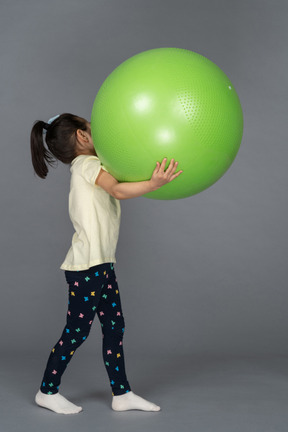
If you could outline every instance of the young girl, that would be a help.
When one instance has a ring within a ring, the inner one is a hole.
[[[61,267],[65,272],[66,280],[69,286],[69,298],[66,324],[60,338],[51,351],[40,387],[35,399],[36,403],[57,413],[70,414],[82,411],[82,407],[74,405],[59,393],[61,378],[68,364],[78,347],[87,339],[96,312],[101,324],[103,339],[103,359],[109,378],[112,391],[112,409],[116,411],[125,411],[135,409],[146,411],[159,411],[160,407],[138,396],[132,392],[126,376],[122,341],[125,325],[121,306],[120,295],[114,268],[116,247],[118,239],[120,219],[120,200],[137,197],[157,189],[178,177],[182,171],[176,173],[177,163],[173,158],[165,172],[166,157],[160,165],[158,161],[150,180],[138,182],[120,183],[102,166],[93,146],[90,123],[83,118],[70,114],[63,114],[52,118],[48,122],[36,121],[31,132],[31,146],[32,164],[37,175],[44,179],[48,172],[48,165],[52,165],[57,160],[71,165],[71,179],[69,199],[69,214],[75,230],[72,240],[72,244]]]

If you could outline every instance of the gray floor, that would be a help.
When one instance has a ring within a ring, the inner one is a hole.
[[[33,430],[42,432],[51,431],[87,431],[155,431],[240,432],[278,432],[288,432],[288,356],[227,356],[197,355],[181,357],[172,354],[164,358],[149,357],[142,359],[129,357],[129,380],[134,392],[160,405],[162,409],[159,413],[148,413],[137,411],[118,413],[110,409],[111,395],[101,358],[88,357],[83,364],[83,356],[76,357],[67,370],[62,382],[61,392],[72,401],[83,406],[84,412],[70,416],[58,415],[35,405],[33,399],[43,367],[43,358],[31,353],[23,357],[22,353],[1,355],[1,401],[0,432],[13,432]]]

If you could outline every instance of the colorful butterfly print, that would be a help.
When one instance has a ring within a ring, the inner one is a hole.
[[[110,284],[109,283],[107,289],[112,289],[112,285]]]
[[[74,353],[74,351],[72,351],[71,350],[70,355],[73,355]]]
[[[114,307],[117,305],[114,301],[112,304],[113,308]]]
[[[103,274],[106,275],[106,271],[105,270]]]
[[[106,361],[105,363],[108,367],[110,364],[110,363]]]
[[[94,322],[92,321],[93,320],[89,321],[89,325],[90,325]]]
[[[112,379],[111,384],[112,385],[116,384],[115,383]]]
[[[80,313],[79,316],[81,318],[85,317],[84,316],[84,314]]]
[[[119,386],[121,387],[119,388],[124,389],[124,386],[122,385]]]
[[[104,293],[102,297],[106,299],[107,299],[107,295],[105,294]]]
[[[49,386],[52,387],[55,385],[53,383],[49,383]]]
[[[119,346],[121,346],[123,344],[122,341],[120,341]]]
[[[96,308],[96,306],[93,306],[92,309],[94,312]]]
[[[121,316],[121,314],[118,310],[117,315],[117,316]]]
[[[66,333],[70,333],[70,330],[68,329],[66,329]]]
[[[117,353],[117,358],[121,357],[121,354],[119,353]]]
[[[76,343],[76,341],[77,340],[73,339],[71,341],[72,344]]]
[[[117,371],[119,371],[119,367],[118,366],[114,369]]]
[[[115,325],[115,323],[112,319],[111,321],[112,325]]]
[[[56,375],[57,373],[58,372],[54,369],[52,372],[52,374]]]
[[[74,286],[78,286],[77,287],[80,285],[78,284],[80,283],[76,282],[75,281]]]
[[[107,350],[107,355],[110,354],[112,354],[112,351],[111,350]]]
[[[63,345],[63,341],[61,339],[59,342],[60,347],[61,346]]]
[[[104,314],[103,310],[102,312],[101,310],[99,314],[101,315],[99,316],[101,316],[105,315]]]
[[[54,394],[53,393],[49,391],[47,394],[50,395]]]
[[[87,282],[91,279],[88,277],[89,276],[85,277],[86,282]]]
[[[96,277],[99,276],[99,272],[95,272],[95,275]]]
[[[71,291],[71,296],[75,296],[75,292],[73,291]]]
[[[89,298],[84,296],[84,300],[85,302],[90,300],[89,299]]]
[[[92,293],[91,291],[91,296],[95,296],[95,291],[93,291]]]
[[[81,339],[84,340],[88,337],[85,336]]]
[[[61,360],[63,361],[66,360],[66,356],[61,356]]]
[[[53,348],[52,350],[53,354],[55,352],[55,348]]]
[[[72,313],[68,310],[67,314],[70,316],[71,314]]]
[[[118,294],[120,292],[117,290],[115,290],[116,294]]]

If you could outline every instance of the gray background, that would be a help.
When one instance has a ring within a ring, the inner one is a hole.
[[[2,381],[1,406],[3,431],[22,430],[26,422],[46,430],[90,429],[97,409],[97,430],[125,429],[184,430],[270,431],[287,430],[288,369],[287,364],[287,188],[287,29],[287,1],[186,0],[102,0],[25,0],[0,0],[1,88],[1,232],[1,377]],[[216,63],[229,77],[237,90],[243,107],[245,127],[241,148],[231,168],[214,186],[196,196],[176,201],[154,201],[142,197],[122,202],[122,219],[116,267],[126,325],[124,344],[128,377],[135,392],[162,405],[162,412],[155,414],[136,412],[115,414],[110,408],[110,389],[101,356],[101,330],[96,318],[90,337],[80,349],[63,378],[63,394],[86,406],[86,411],[80,415],[67,418],[36,408],[33,402],[49,352],[64,327],[67,307],[67,287],[60,266],[70,245],[73,230],[68,216],[69,168],[61,164],[43,181],[33,174],[29,145],[30,130],[36,119],[46,120],[60,112],[71,112],[89,119],[95,96],[106,76],[123,61],[136,53],[158,47],[179,47],[198,52]],[[16,405],[18,418],[12,414]]]

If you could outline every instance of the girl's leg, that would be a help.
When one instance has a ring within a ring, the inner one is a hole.
[[[101,295],[97,311],[97,314],[101,324],[103,336],[103,356],[104,362],[110,381],[113,396],[112,405],[112,409],[116,411],[125,411],[135,409],[147,411],[159,411],[160,407],[138,396],[132,392],[127,379],[125,370],[123,346],[123,337],[125,325],[121,304],[119,289],[115,273],[113,264],[110,264],[110,268],[105,275],[106,279],[105,284],[102,288]]]
[[[69,296],[68,309],[65,327],[60,338],[52,350],[49,357],[40,389],[36,396],[36,402],[40,405],[57,412],[66,413],[72,413],[79,412],[82,408],[74,405],[58,394],[60,384],[62,376],[68,364],[78,348],[88,337],[101,294],[101,289],[104,283],[104,275],[102,269],[107,267],[107,264],[94,267],[86,271],[73,271],[65,272],[66,279],[69,286]]]
[[[110,380],[110,384],[112,391],[112,395],[121,395],[130,392],[131,389],[126,376],[125,367],[123,347],[123,337],[125,325],[121,304],[120,295],[113,264],[111,263],[108,270],[105,273],[105,283],[102,288],[101,295],[98,306],[97,313],[101,325],[103,337],[102,353],[105,366]]]

